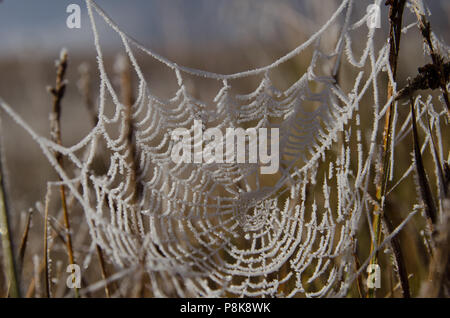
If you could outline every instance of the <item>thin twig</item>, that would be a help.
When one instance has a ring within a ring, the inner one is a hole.
[[[82,96],[87,110],[91,118],[93,126],[96,126],[98,122],[98,114],[95,109],[93,100],[91,92],[91,84],[90,69],[88,63],[84,63],[79,66],[78,70],[80,75],[80,78],[78,82],[78,87],[79,91]]]
[[[47,189],[45,200],[44,224],[44,240],[43,255],[44,269],[45,283],[45,287],[46,297],[49,298],[51,297],[50,286],[51,285],[49,264],[48,260],[49,254],[48,241],[48,237],[49,221],[48,223],[49,215],[49,210],[50,196],[51,192],[50,191],[50,185]]]
[[[47,248],[47,250],[51,250],[52,246],[53,246],[55,241],[54,240],[55,238],[59,238],[64,245],[66,245],[66,241],[64,237],[58,230],[52,222],[48,222],[49,225],[53,230],[52,234],[50,239],[46,240],[51,242],[50,243]],[[25,298],[30,298],[35,293],[36,283],[35,278],[33,277],[28,287]],[[44,258],[39,265],[37,272],[37,275],[41,275],[42,271],[46,268],[46,262]],[[50,221],[50,218],[46,220]],[[45,220],[45,216],[44,214],[44,218]]]
[[[437,214],[432,194],[426,174],[422,158],[418,136],[416,119],[414,107],[414,102],[411,96],[410,100],[413,130],[413,141],[414,149],[415,163],[421,196],[425,206],[425,212],[430,224],[431,232],[433,232],[433,229],[436,222]]]
[[[66,83],[64,79],[68,64],[68,55],[66,50],[62,50],[60,58],[57,64],[57,69],[56,86],[49,90],[53,97],[53,106],[50,120],[52,141],[62,146],[60,119],[61,115],[61,103],[65,93]],[[66,243],[68,256],[70,265],[75,264],[74,259],[68,210],[66,200],[65,188],[62,184],[60,188],[62,209],[63,211],[64,224],[66,229]],[[60,167],[63,168],[63,157],[61,153],[56,153],[55,156]],[[75,297],[79,297],[78,289],[74,287]],[[64,181],[60,178],[61,181]]]
[[[400,284],[402,288],[403,298],[410,298],[410,290],[407,270],[406,269],[406,265],[403,259],[400,242],[398,236],[394,236],[391,241],[391,244],[395,259],[397,264],[399,280],[400,280]],[[383,213],[383,215],[387,230],[391,233],[395,230],[394,226],[389,217],[387,213]]]
[[[32,216],[33,214],[33,210],[30,210],[28,214],[23,235],[22,236],[21,242],[19,250],[19,262],[20,266],[22,266],[24,260],[26,249],[28,243],[28,239],[31,225]]]
[[[99,260],[100,267],[103,281],[107,281],[108,279],[108,275],[106,271],[105,264],[104,260],[103,253],[100,246],[97,243],[96,245],[96,249]],[[107,282],[104,287],[106,297],[110,299],[111,295],[109,288],[109,284]]]

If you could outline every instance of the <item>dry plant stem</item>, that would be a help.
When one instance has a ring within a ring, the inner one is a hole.
[[[442,96],[444,100],[445,104],[447,108],[447,114],[450,120],[450,102],[446,84],[447,80],[446,72],[445,72],[443,59],[436,51],[432,42],[431,37],[431,25],[422,11],[421,13],[417,1],[414,1],[413,7],[418,21],[420,30],[424,40],[429,49],[430,53],[433,63],[439,71],[439,75],[440,87],[442,91]]]
[[[438,174],[439,192],[438,199],[443,200],[445,200],[448,194],[448,190],[446,184],[445,171],[444,173],[445,167],[446,166],[442,165],[442,164],[440,159],[438,153],[434,136],[433,136],[429,118],[427,113],[428,132],[431,137],[431,143],[433,151],[432,154],[436,163],[437,173]],[[444,205],[445,205],[445,201],[444,201]]]
[[[352,254],[355,264],[355,268],[356,272],[361,266],[361,264],[360,262],[357,254],[356,247],[355,243],[354,238],[352,238],[353,244],[355,247]],[[356,282],[358,293],[360,298],[363,298],[363,293],[364,289],[362,280],[361,275],[359,275],[356,280]]]
[[[394,286],[392,286],[391,290],[388,292],[384,298],[391,298],[393,296],[394,292],[395,292],[401,287],[401,283],[400,282],[398,283]],[[408,280],[412,278],[413,276],[413,274],[409,274],[408,279]]]
[[[52,232],[47,232],[50,237],[47,241],[48,247],[47,252],[51,250],[55,243],[56,238],[60,240],[62,244],[67,245],[64,233],[60,233],[59,229],[52,223],[50,218],[47,218],[48,222],[48,230],[46,231],[52,230]],[[33,277],[28,287],[27,292],[25,297],[30,298],[34,295],[35,291],[36,285],[35,277]],[[40,263],[37,272],[38,275],[41,275],[46,268],[46,261],[44,258]],[[83,285],[87,285],[82,277],[81,281]],[[45,210],[44,212],[44,220],[45,218]],[[87,293],[88,297],[91,293]],[[60,220],[57,222],[60,223]]]
[[[373,231],[376,242],[371,241],[371,254],[381,242],[381,228],[384,210],[384,204],[389,172],[389,152],[392,134],[391,135],[392,117],[394,103],[391,104],[387,111],[383,136],[383,154],[382,159],[383,165],[380,169],[379,173],[381,177],[380,182],[376,188],[376,195],[379,205],[374,207]],[[390,26],[389,40],[390,46],[389,62],[394,81],[396,78],[399,52],[402,26],[403,11],[405,6],[406,0],[389,0],[385,3],[390,6],[389,14]],[[393,96],[394,92],[393,84],[389,81],[388,86],[387,99],[389,100]],[[394,254],[401,257],[397,261],[399,267],[404,266],[404,262],[401,256],[401,251],[398,251]],[[409,297],[409,286],[403,286],[403,297]],[[375,253],[370,263],[373,264],[378,264],[378,253]],[[375,297],[375,289],[369,289],[368,297]]]
[[[67,245],[66,240],[64,233],[61,233],[56,224],[52,223],[51,219],[47,219],[48,221],[48,229],[52,228],[51,239],[47,240],[53,242],[52,244],[48,246],[47,251],[51,250],[51,249],[54,244],[54,239],[57,238],[65,245]],[[36,284],[35,278],[32,278],[27,290],[26,296],[24,297],[29,298],[34,295]],[[102,276],[107,277],[104,259],[102,252],[100,248],[100,254],[98,254]],[[44,258],[40,264],[38,270],[39,276],[46,268],[46,263]],[[73,205],[74,201],[74,197],[71,197],[68,201],[68,206],[69,208]],[[109,287],[105,286],[105,293],[110,295]],[[56,223],[59,224],[62,222],[62,214]],[[86,285],[83,279],[82,277],[82,284]]]
[[[90,115],[93,126],[96,126],[98,122],[98,115],[95,109],[93,100],[91,92],[91,85],[90,70],[88,64],[84,63],[79,67],[80,79],[78,85],[79,90],[83,98],[85,106],[88,111]]]
[[[401,248],[400,242],[398,236],[394,236],[391,241],[391,244],[396,262],[397,262],[398,274],[403,295],[404,298],[410,298],[410,291],[408,275],[405,265],[402,253]],[[390,234],[396,229],[389,218],[387,213],[384,213],[383,215],[387,230]]]
[[[28,241],[29,233],[31,225],[31,221],[33,213],[33,210],[32,210],[28,213],[27,218],[24,233],[23,233],[19,250],[19,263],[21,267],[22,267],[26,249]]]
[[[49,225],[48,221],[49,213],[50,191],[50,187],[49,189],[48,187],[47,192],[45,199],[45,205],[44,226],[44,243],[43,260],[44,264],[45,282],[45,288],[46,296],[48,299],[51,295],[50,290],[50,284],[51,284],[49,272],[48,251],[49,251],[48,244],[48,231]]]
[[[450,297],[450,249],[449,251],[450,243],[450,195],[447,195],[444,202],[446,205],[441,223],[437,227],[436,234],[434,238],[435,246],[434,252],[429,267],[429,279],[423,285],[420,292],[420,297],[428,297],[432,298],[441,297]]]
[[[33,277],[28,287],[25,298],[29,298],[33,296],[35,292],[36,284],[35,278]],[[54,243],[54,239],[54,238],[58,237],[64,243],[62,244],[66,244],[64,237],[62,236],[53,228],[53,230],[52,237],[50,241],[53,242],[52,244],[48,245],[47,250],[51,249]],[[46,264],[45,259],[43,259],[39,265],[38,271],[37,271],[39,275],[45,270]],[[49,226],[53,227],[52,223],[50,221]],[[47,242],[49,241],[47,238]],[[44,231],[45,233],[45,228]],[[45,239],[44,242],[45,244]]]
[[[61,113],[61,103],[65,92],[66,84],[64,79],[68,64],[68,57],[67,52],[63,50],[61,53],[61,57],[58,63],[57,68],[56,86],[49,90],[53,96],[53,106],[51,114],[51,136],[53,141],[62,146],[60,121]],[[74,259],[71,235],[70,225],[66,200],[65,188],[62,184],[60,187],[61,201],[63,213],[64,223],[66,230],[66,242],[69,264],[75,264]],[[61,153],[56,153],[55,156],[60,167],[63,167],[63,158]],[[79,297],[78,289],[74,287],[75,297]],[[62,181],[61,177],[59,181]]]
[[[418,137],[417,126],[413,100],[410,98],[412,120],[413,130],[413,141],[414,149],[415,163],[421,195],[423,201],[425,206],[425,213],[429,222],[431,233],[435,232],[434,231],[434,225],[436,224],[437,214],[436,206],[435,206],[431,190],[425,170],[422,159]]]
[[[4,264],[6,271],[6,275],[8,279],[9,285],[9,293],[10,297],[17,298],[21,297],[20,288],[18,280],[18,273],[15,260],[13,248],[12,233],[11,235],[8,213],[8,208],[6,198],[6,191],[4,179],[3,174],[1,144],[0,147],[0,232],[1,236],[4,259]]]
[[[47,238],[47,251],[51,250],[53,246],[55,243],[54,239],[57,238],[66,246],[66,242],[65,238],[58,230],[51,221],[47,217],[48,227],[46,228],[50,229],[50,228],[54,231],[50,234],[51,238],[49,239]],[[28,287],[27,292],[25,298],[29,298],[33,296],[35,292],[36,284],[35,278],[33,277]],[[43,259],[39,265],[37,273],[39,276],[46,268],[46,259]],[[49,240],[52,244],[48,244]],[[49,235],[48,231],[46,235]],[[44,218],[45,220],[45,216],[44,214]]]
[[[104,281],[108,281],[108,276],[106,271],[104,259],[102,251],[99,245],[97,243],[96,247],[97,255],[98,255],[101,272],[102,278]],[[106,283],[104,288],[106,297],[109,298],[111,297],[111,294],[109,289],[109,285],[110,284]]]
[[[444,165],[444,171],[440,172],[444,175],[441,177],[444,195],[443,200],[443,206],[444,210],[442,216],[440,224],[437,224],[437,211],[422,160],[418,138],[417,127],[414,108],[414,104],[412,98],[410,98],[411,111],[412,117],[414,144],[414,151],[418,178],[421,196],[425,206],[425,210],[428,222],[431,230],[433,242],[432,251],[433,251],[429,269],[429,281],[425,282],[421,290],[420,297],[449,297],[449,291],[445,289],[449,283],[450,279],[450,260],[449,256],[450,236],[450,197],[448,191],[448,186],[450,178],[447,170],[448,166]]]
[[[102,278],[104,279],[108,278],[108,275],[106,269],[103,253],[101,248],[97,243],[96,246],[96,252],[98,257]],[[73,195],[69,198],[68,202],[68,206],[70,209],[73,205],[75,201],[75,197]],[[105,284],[105,294],[109,299],[111,294],[109,288],[110,284]],[[56,228],[54,228],[55,232],[60,238],[63,242],[65,242],[64,237],[60,237],[62,236],[57,232]],[[80,184],[78,184],[78,187],[80,187]],[[82,281],[83,283],[83,278]]]
[[[39,268],[38,274],[41,274],[44,270],[45,282],[45,290],[47,298],[51,297],[51,283],[49,263],[49,252],[52,246],[49,246],[49,229],[53,228],[55,234],[52,238],[52,242],[55,237],[57,237],[66,245],[66,240],[64,236],[59,233],[56,227],[50,222],[49,215],[49,209],[51,189],[49,185],[45,198],[44,219],[44,241],[43,245],[44,247],[43,254],[43,258]],[[34,294],[35,281],[33,279],[30,284],[29,288],[27,292],[27,298]]]

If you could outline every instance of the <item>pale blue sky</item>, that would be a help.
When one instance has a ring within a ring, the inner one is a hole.
[[[193,43],[203,44],[207,42],[235,43],[250,38],[265,41],[276,40],[277,28],[287,27],[282,15],[275,11],[283,5],[290,4],[297,10],[302,10],[302,0],[97,0],[98,4],[105,9],[124,30],[151,48],[168,47],[179,45],[189,45]],[[0,4],[0,54],[11,54],[23,49],[45,54],[64,46],[72,50],[83,49],[92,45],[92,36],[84,2],[83,0],[3,0]],[[432,22],[445,29],[444,36],[448,35],[449,25],[448,21],[449,7],[448,0],[428,0],[437,18]],[[64,25],[67,17],[66,7],[72,3],[80,4],[83,18],[81,30],[70,30]],[[108,37],[102,37],[106,45],[118,42]],[[333,0],[312,0],[320,1],[325,5]],[[277,6],[263,6],[268,3],[277,4]]]

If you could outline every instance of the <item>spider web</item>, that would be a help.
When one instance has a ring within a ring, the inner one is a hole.
[[[330,18],[313,36],[289,53],[268,66],[235,74],[217,74],[180,66],[145,48],[122,31],[93,0],[86,0],[97,52],[100,77],[100,95],[97,125],[82,141],[71,147],[62,147],[38,135],[6,104],[2,103],[4,110],[29,132],[39,144],[73,195],[83,207],[93,243],[98,244],[111,261],[121,268],[143,269],[148,273],[151,292],[157,297],[174,296],[220,296],[290,297],[302,295],[313,297],[346,295],[350,285],[363,268],[356,273],[352,256],[361,218],[371,211],[369,188],[373,178],[370,167],[377,163],[379,122],[393,99],[381,104],[381,80],[392,77],[389,65],[389,46],[386,42],[377,50],[375,43],[376,29],[367,29],[368,13],[353,21],[355,1],[344,0]],[[179,127],[192,128],[195,120],[201,120],[206,128],[218,128],[223,131],[228,127],[280,128],[280,167],[277,174],[270,176],[260,174],[258,165],[234,163],[196,164],[174,163],[170,156],[174,143],[170,136],[171,131]],[[139,82],[136,101],[130,110],[120,100],[107,73],[96,23],[99,18],[118,34]],[[153,95],[136,58],[136,50],[162,63],[176,74],[178,88],[172,99],[164,100]],[[308,49],[314,52],[306,72],[286,90],[279,90],[270,78],[271,72],[294,57],[304,54]],[[212,103],[195,100],[184,83],[188,75],[220,83],[221,87]],[[263,78],[256,90],[246,96],[232,92],[235,80],[259,76]],[[107,173],[99,176],[92,169],[94,158],[104,150],[100,145],[104,145],[110,154]],[[346,90],[335,80],[344,61],[356,72]],[[52,152],[60,152],[77,167],[76,177],[70,177],[55,161]],[[328,52],[321,47],[320,39],[332,30],[338,31],[334,46]],[[360,106],[373,116],[372,127],[361,129]],[[361,31],[366,39],[360,54],[352,50],[352,36],[361,37]],[[134,148],[130,149],[127,134],[131,120],[134,128]],[[112,117],[106,112],[108,98],[114,106]],[[327,63],[331,65],[325,75],[321,67]],[[397,134],[402,138],[406,125]]]

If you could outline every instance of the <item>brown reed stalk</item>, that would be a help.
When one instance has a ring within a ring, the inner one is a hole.
[[[60,117],[61,115],[61,104],[65,93],[66,87],[65,75],[68,67],[68,55],[66,50],[62,50],[60,59],[57,63],[57,69],[56,84],[54,88],[48,89],[53,96],[53,106],[50,117],[51,135],[52,141],[62,146]],[[64,223],[66,231],[66,244],[69,264],[75,264],[72,243],[68,209],[67,206],[65,189],[64,185],[60,185],[61,202],[63,213]],[[57,162],[62,169],[63,166],[63,156],[60,152],[54,154]],[[74,289],[76,299],[80,296],[77,288]],[[62,181],[61,176],[58,180]]]
[[[9,296],[15,298],[20,298],[21,294],[15,257],[14,248],[10,224],[8,202],[7,204],[6,186],[4,180],[2,156],[2,148],[0,142],[0,229],[2,244],[6,274],[9,284]]]
[[[376,242],[372,240],[371,245],[371,255],[375,247],[381,244],[382,230],[381,232],[382,220],[387,218],[384,215],[385,197],[388,180],[390,166],[389,153],[390,145],[392,141],[392,118],[394,103],[391,103],[387,111],[383,135],[383,147],[382,160],[383,164],[378,172],[381,177],[379,182],[376,187],[376,197],[379,204],[374,207],[373,231]],[[389,11],[390,30],[389,35],[389,43],[390,47],[389,60],[390,67],[392,71],[392,77],[395,82],[398,66],[398,60],[402,30],[403,11],[407,0],[388,0],[385,4],[390,6]],[[400,280],[402,284],[403,294],[404,298],[409,298],[409,286],[406,271],[405,263],[400,248],[400,244],[395,243],[396,237],[392,245],[399,270]],[[394,94],[394,84],[389,80],[387,91],[387,99],[392,98]],[[378,264],[378,253],[375,252],[369,264]],[[375,297],[375,289],[369,289],[368,297]],[[406,274],[406,278],[402,276]]]

